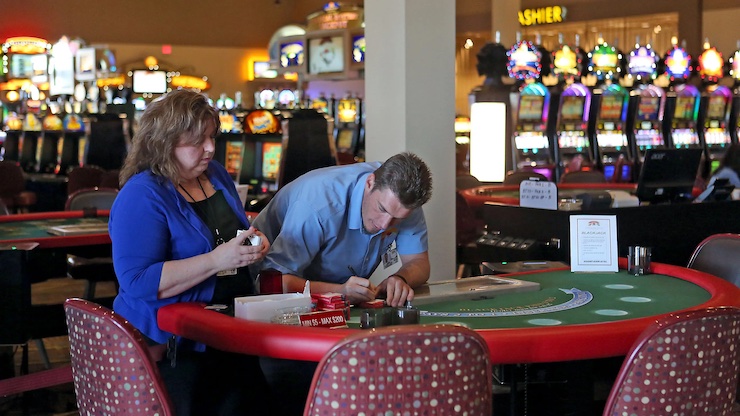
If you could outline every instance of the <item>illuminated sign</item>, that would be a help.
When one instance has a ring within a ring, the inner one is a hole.
[[[116,87],[122,85],[124,85],[126,81],[125,77],[123,74],[112,77],[96,79],[96,85],[101,88],[106,87]]]
[[[657,73],[657,56],[649,45],[645,46],[639,46],[630,53],[629,64],[629,71],[632,75],[650,77],[654,78]]]
[[[590,63],[588,69],[596,75],[598,79],[611,78],[616,73],[620,72],[619,62],[622,57],[615,48],[605,43],[597,46],[593,51],[589,53]]]
[[[563,45],[561,49],[553,53],[553,72],[558,75],[563,74],[579,75],[578,65],[579,61],[576,52],[567,45]]]
[[[541,70],[541,52],[529,41],[518,41],[507,53],[508,58],[507,69],[510,77],[520,80],[536,78],[540,76]]]
[[[716,48],[712,47],[705,50],[698,58],[699,62],[698,69],[702,79],[706,79],[710,81],[718,81],[723,75],[723,66],[724,64],[722,55]]]
[[[335,2],[330,2],[322,11],[308,15],[307,22],[307,26],[306,31],[330,30],[347,29],[362,28],[364,23],[364,15],[362,7],[358,6],[345,6]]]
[[[209,89],[210,85],[207,81],[202,78],[197,77],[188,75],[175,75],[170,80],[170,86],[176,88],[180,87],[181,88],[192,89],[200,91],[205,91]]]
[[[45,53],[51,48],[51,44],[44,39],[32,37],[11,37],[13,38],[8,38],[2,47],[4,53],[40,54]]]
[[[740,50],[737,50],[730,59],[731,68],[730,73],[730,74],[734,79],[739,80],[740,80]]]
[[[692,70],[691,61],[691,57],[686,50],[675,45],[670,51],[668,51],[665,57],[665,62],[666,72],[672,80],[675,79],[687,79],[690,75]]]
[[[518,11],[518,19],[521,26],[529,26],[543,24],[547,24],[560,23],[564,21],[566,16],[566,8],[559,6],[547,6],[549,7],[526,9]]]

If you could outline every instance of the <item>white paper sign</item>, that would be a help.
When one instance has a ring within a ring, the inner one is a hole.
[[[523,180],[520,184],[520,206],[525,207],[545,209],[553,210],[557,210],[558,204],[558,196],[557,187],[555,183],[547,181]]]
[[[602,272],[606,271],[617,272],[618,266],[617,219],[615,215],[570,215],[570,246],[571,272]]]

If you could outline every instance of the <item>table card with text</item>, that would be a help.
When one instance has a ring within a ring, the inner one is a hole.
[[[617,221],[616,215],[570,215],[570,248],[571,272],[618,272],[618,264]]]
[[[525,180],[520,183],[520,195],[519,200],[522,207],[536,208],[553,210],[557,210],[558,206],[558,191],[555,183],[547,181]]]

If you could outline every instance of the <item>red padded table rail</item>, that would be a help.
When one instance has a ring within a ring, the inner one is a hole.
[[[312,361],[318,361],[335,343],[358,329],[333,329],[290,326],[237,319],[211,310],[205,310],[201,304],[183,303],[164,307],[159,310],[158,323],[163,330],[227,351],[278,358]],[[665,314],[648,317],[613,321],[609,322],[550,327],[475,329],[487,341],[493,363],[521,363],[548,362],[600,358],[625,355],[634,341],[646,326]],[[710,293],[710,299],[683,310],[717,306],[740,306],[740,289],[722,279],[700,272],[676,266],[653,263],[654,273],[666,275],[695,284]],[[626,259],[620,259],[620,268],[626,268]],[[526,274],[509,275],[524,278]]]
[[[41,236],[37,235],[26,237],[21,236],[12,238],[7,238],[5,234],[0,231],[0,244],[15,244],[31,242],[35,242],[39,244],[38,248],[50,248],[71,247],[106,244],[110,244],[111,240],[107,232],[103,233],[91,233],[79,235],[63,236],[48,234]],[[81,210],[77,211],[60,211],[19,214],[0,216],[0,229],[5,226],[18,227],[28,227],[37,228],[42,227],[45,221],[57,220],[67,219],[72,220],[85,218],[90,213]],[[109,210],[97,210],[95,217],[109,217]]]

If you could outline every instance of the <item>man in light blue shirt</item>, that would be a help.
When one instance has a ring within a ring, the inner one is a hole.
[[[283,287],[285,292],[302,292],[306,280],[310,280],[312,293],[336,292],[345,294],[351,304],[372,300],[378,295],[385,295],[387,303],[392,306],[400,306],[413,299],[413,289],[428,281],[430,272],[426,224],[421,206],[430,199],[432,187],[430,170],[418,156],[406,152],[391,157],[385,162],[362,163],[318,169],[305,174],[281,189],[254,221],[255,228],[263,232],[271,243],[271,249],[261,264],[255,264],[260,269],[273,268],[283,273]],[[367,279],[383,260],[385,268],[400,260],[402,265],[398,272],[389,276],[376,287]]]

